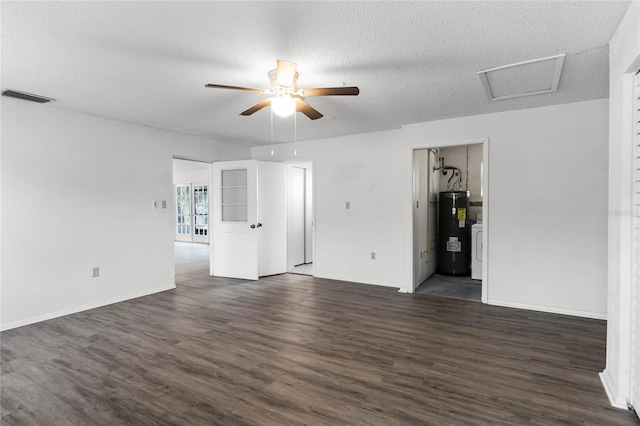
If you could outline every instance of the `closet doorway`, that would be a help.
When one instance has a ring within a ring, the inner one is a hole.
[[[413,175],[413,292],[430,295],[488,302],[488,184],[489,138],[472,140],[437,142],[412,147]]]
[[[287,185],[287,272],[308,275],[314,275],[313,210],[313,170],[311,161],[287,163],[286,167]]]

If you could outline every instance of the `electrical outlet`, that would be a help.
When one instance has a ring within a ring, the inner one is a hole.
[[[348,209],[346,210],[350,209],[350,203],[351,202],[347,201],[345,203],[345,209]]]
[[[162,200],[161,203],[162,209],[166,209],[167,207],[167,202],[166,200]]]
[[[371,252],[371,260],[375,260],[376,258],[376,254],[375,252]]]
[[[91,275],[92,278],[99,277],[100,273],[99,271],[99,267],[93,267],[92,266]]]

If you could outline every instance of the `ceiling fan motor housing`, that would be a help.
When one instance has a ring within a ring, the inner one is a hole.
[[[294,74],[291,86],[285,86],[278,84],[278,78],[277,80],[278,73],[278,69],[272,69],[268,74],[270,81],[272,89],[278,94],[279,89],[289,89],[290,93],[296,92],[300,89],[297,84],[297,80],[299,75],[297,71]]]

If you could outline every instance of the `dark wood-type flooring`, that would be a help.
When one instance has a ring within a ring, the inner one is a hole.
[[[400,294],[394,289],[286,274],[253,281],[208,278],[206,246],[177,245],[177,289],[4,332],[1,336],[1,417],[3,425],[217,425],[557,425],[561,424],[640,425],[630,412],[610,408],[597,374],[605,366],[605,322],[490,306],[474,302],[413,294]]]

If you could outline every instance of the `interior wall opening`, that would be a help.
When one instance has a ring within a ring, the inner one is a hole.
[[[311,160],[302,162],[287,163],[286,167],[287,191],[287,272],[305,275],[314,275],[313,215],[313,170]]]
[[[414,149],[413,154],[414,193],[413,197],[414,269],[414,293],[479,301],[483,300],[484,233],[483,212],[485,167],[483,143],[472,143]]]
[[[209,255],[210,231],[209,225],[210,163],[199,161],[173,158],[173,197],[172,202],[174,238],[174,255],[176,270],[176,282],[180,282],[182,278],[181,273],[184,266],[196,264],[209,265]]]

